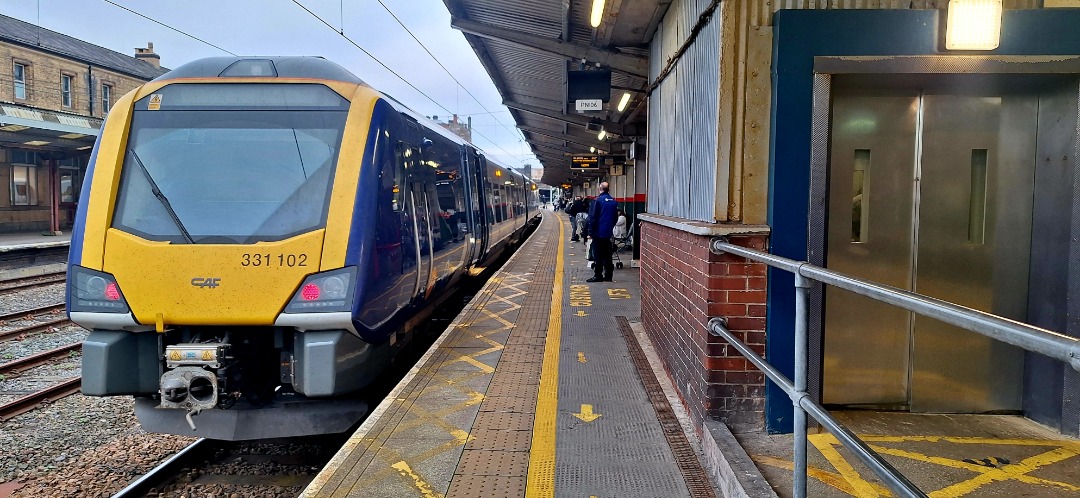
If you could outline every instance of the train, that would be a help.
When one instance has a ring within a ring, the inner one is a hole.
[[[362,392],[390,363],[410,338],[412,326],[460,284],[518,245],[541,218],[535,182],[487,157],[479,148],[375,89],[339,65],[319,57],[216,57],[193,61],[139,87],[115,102],[92,151],[71,237],[66,298],[69,319],[91,331],[83,344],[82,393],[91,396],[134,396],[134,412],[145,431],[228,440],[248,440],[345,432],[368,412]]]

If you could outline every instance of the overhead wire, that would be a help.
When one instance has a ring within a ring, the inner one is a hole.
[[[376,62],[389,72],[430,101],[448,113],[453,114],[449,109],[421,90],[392,69],[379,59],[348,36],[344,34],[343,30],[340,31],[317,14],[312,11],[298,0],[291,1],[329,28]],[[483,138],[510,157],[518,158],[518,156],[508,151],[493,140],[477,130],[476,134]]]
[[[112,0],[102,0],[105,2],[151,21],[162,26],[205,44],[234,56],[238,56],[239,55],[232,52],[207,41],[176,28],[117,3]]]
[[[396,15],[382,0],[376,0],[394,19],[423,49],[455,82],[461,88],[489,114],[495,114],[487,108],[483,104],[469,89],[456,78],[452,73],[426,46]],[[506,125],[496,118],[493,117],[494,120],[505,128],[513,133],[516,128],[513,129]]]

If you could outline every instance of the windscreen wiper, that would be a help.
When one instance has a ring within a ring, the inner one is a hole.
[[[130,148],[128,150],[144,174],[150,184],[153,195],[157,198],[166,210],[169,215],[179,229],[185,240],[190,244],[194,244],[194,241],[190,234],[182,223],[165,195],[161,191],[143,163],[134,150]]]

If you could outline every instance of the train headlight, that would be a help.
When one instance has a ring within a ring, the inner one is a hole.
[[[306,278],[291,298],[284,312],[289,313],[335,312],[351,311],[353,293],[355,288],[356,267],[349,267],[311,275]]]
[[[110,274],[89,269],[79,266],[72,266],[68,281],[69,311],[84,312],[113,313],[126,313],[130,310],[115,278]]]

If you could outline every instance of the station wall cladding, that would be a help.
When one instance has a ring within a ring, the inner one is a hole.
[[[730,255],[716,255],[709,251],[708,237],[652,223],[643,223],[641,261],[642,321],[671,375],[696,426],[701,427],[705,417],[723,421],[735,432],[760,430],[764,422],[764,375],[722,339],[710,336],[705,327],[710,316],[727,316],[729,330],[763,357],[765,352],[766,265]],[[757,250],[766,250],[767,234],[728,236],[731,243]]]

